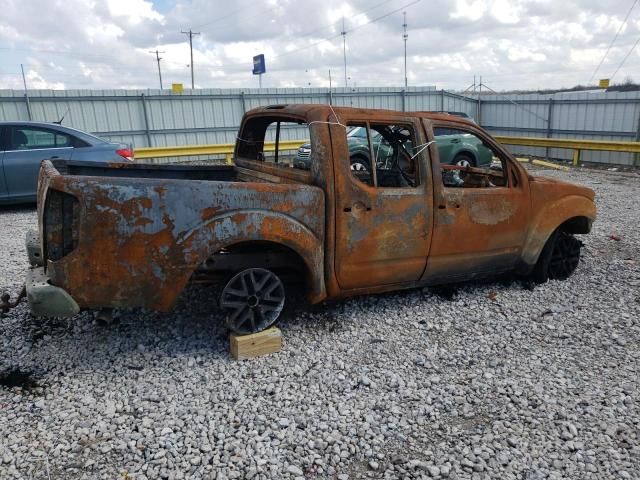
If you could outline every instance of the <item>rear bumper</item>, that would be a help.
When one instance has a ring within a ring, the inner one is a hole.
[[[26,287],[27,297],[31,312],[34,316],[55,317],[67,317],[77,314],[80,310],[78,305],[74,299],[62,288],[51,285],[43,267],[35,267],[28,271],[26,277]]]
[[[43,262],[41,252],[41,246],[39,236],[37,231],[33,230],[29,230],[26,235],[25,241],[27,253],[29,259],[29,263],[33,266],[43,266]]]
[[[29,261],[32,266],[27,272],[25,281],[27,297],[31,312],[34,316],[53,317],[62,317],[71,316],[79,312],[79,307],[76,301],[63,289],[50,284],[49,279],[43,267],[43,261],[40,248],[41,243],[37,232],[31,230],[27,232],[25,242]]]

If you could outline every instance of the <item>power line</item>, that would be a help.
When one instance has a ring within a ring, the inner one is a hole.
[[[108,60],[113,61],[115,56],[100,55],[90,54],[79,54],[73,51],[65,51],[48,49],[28,48],[0,47],[0,50],[11,51],[15,51],[34,52],[54,54],[65,55],[77,58],[78,60],[89,59],[86,61],[92,61],[97,62],[97,60],[90,60],[91,58],[98,59]]]
[[[519,103],[511,99],[507,99],[507,101],[520,108],[541,120],[547,123],[548,123],[548,119],[525,107]],[[484,87],[489,90],[495,94],[500,94],[484,83],[482,81],[482,77],[480,77],[480,91],[481,93],[481,88]]]
[[[605,60],[619,35],[622,29],[626,23],[631,13],[638,1],[639,0],[634,0],[634,1],[625,18],[618,29],[614,37],[601,60],[591,76],[587,84],[590,84],[593,79]]]
[[[622,61],[618,66],[613,74],[611,75],[610,80],[612,80],[624,64],[631,54],[635,49],[640,42],[640,38],[638,38],[638,39],[634,44]]]
[[[400,7],[372,19],[360,25],[353,27],[345,32],[347,33],[351,33],[363,27],[383,19],[408,7],[420,2],[422,0],[414,0],[405,4]],[[341,36],[343,34],[341,33],[328,37],[322,39],[302,47],[284,52],[278,55],[275,55],[274,58],[278,58],[293,54],[306,49],[311,48],[323,42],[329,42]]]
[[[47,49],[6,47],[0,47],[0,50],[48,53],[56,54],[73,57],[81,61],[100,63],[100,59],[104,60],[113,61],[114,57],[105,55],[85,54],[80,54],[74,51],[66,51]],[[398,8],[373,18],[362,24],[346,30],[346,33],[350,33],[370,24],[374,23],[417,3],[422,0],[415,0],[404,4]],[[287,56],[313,47],[325,42],[329,42],[341,36],[341,32],[337,34],[327,37],[298,48],[284,52],[272,58],[277,58]],[[377,3],[370,7],[350,17],[352,19],[371,11],[385,4],[389,3],[393,0],[386,0]],[[232,62],[220,65],[210,64],[206,65],[213,68],[223,68],[233,66],[247,65],[245,61],[241,62]],[[334,22],[325,25],[306,34],[305,37],[309,37],[313,33],[320,31],[335,24]],[[165,64],[178,65],[183,65],[183,64],[165,59]],[[192,38],[190,38],[191,55],[192,57]],[[188,36],[190,32],[182,31],[182,33]],[[199,32],[191,32],[193,36],[201,33]],[[240,11],[241,9],[231,12],[234,14]],[[230,14],[219,19],[226,18]],[[193,66],[193,60],[190,65]],[[215,23],[215,21],[209,23]]]
[[[190,56],[191,62],[190,60],[191,74],[191,85],[192,91],[195,87],[194,86],[194,75],[193,52],[193,43],[192,43],[194,34],[199,36],[200,32],[194,32],[190,29],[187,33],[187,31],[181,31],[181,33],[188,35],[189,39],[190,52]]]
[[[160,87],[161,91],[163,89],[162,76],[161,72],[160,61],[163,59],[158,55],[161,53],[166,53],[164,52],[160,52],[156,49],[155,51],[151,51],[148,53],[155,53],[156,57],[159,79]]]
[[[392,3],[390,2],[394,0],[385,0],[375,4],[372,6],[353,15],[349,19],[353,25],[355,19],[385,4]],[[305,31],[304,37],[309,38],[313,36],[313,34],[324,30],[330,27],[332,27],[340,21],[335,21],[330,23],[325,24],[313,30],[309,31]]]
[[[388,17],[411,6],[420,2],[422,0],[415,0],[404,4],[400,7],[373,18],[370,20],[360,25],[353,27],[348,30],[345,30],[346,33],[352,33],[368,25]],[[304,46],[275,55],[271,58],[279,58],[294,54],[307,49],[312,48],[322,43],[331,41],[342,36],[341,32],[334,35],[320,39]],[[232,62],[220,65],[216,65],[208,64],[209,67],[219,69],[227,67],[240,66],[246,66],[246,62]]]
[[[83,61],[89,61],[100,62],[96,59],[107,59],[112,61],[113,57],[98,55],[80,55],[76,52],[68,51],[4,47],[0,47],[0,50],[39,52],[46,53],[51,53],[71,56]],[[422,0],[413,0],[397,8],[370,19],[364,23],[349,29],[344,29],[345,34],[354,32],[366,26],[379,21],[420,2]],[[341,36],[342,32],[337,34],[327,37],[298,48],[284,52],[273,57],[278,58],[294,54],[307,49],[312,48],[322,43],[331,41]],[[201,32],[193,32],[192,29],[180,32],[189,36],[190,44],[191,71],[192,87],[194,89],[194,74],[193,51],[192,39],[194,35],[199,35]],[[246,62],[234,62],[221,65],[207,64],[207,66],[218,69],[235,66],[246,65]],[[367,9],[352,16],[354,18],[390,2],[390,0],[386,0],[378,3]],[[174,65],[179,65],[178,63],[165,60],[165,62]],[[91,57],[97,60],[90,60]],[[329,26],[333,24],[326,24]]]
[[[201,24],[195,26],[195,28],[200,28],[214,24],[231,17],[246,9],[247,7],[241,7],[227,14],[217,18],[209,22]],[[261,11],[266,10],[266,6],[262,8],[258,9],[258,11]],[[256,16],[255,14],[251,17]]]

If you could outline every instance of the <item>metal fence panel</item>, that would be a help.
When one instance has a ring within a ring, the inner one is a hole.
[[[560,138],[575,138],[589,140],[622,140],[631,141],[638,140],[638,131],[640,119],[640,92],[597,92],[567,92],[550,95],[535,94],[531,95],[497,95],[485,96],[481,98],[482,125],[493,133],[503,135]],[[588,151],[581,154],[582,161],[602,163],[633,165],[635,155],[626,153]],[[511,152],[522,155],[545,156],[551,158],[568,160],[572,158],[572,150],[511,146]]]
[[[40,121],[56,121],[64,116],[63,124],[94,133],[110,140],[131,143],[135,147],[227,143],[234,142],[242,115],[252,108],[272,104],[303,103],[327,103],[331,100],[334,105],[412,111],[449,111],[464,112],[495,134],[515,136],[626,140],[639,140],[640,92],[585,92],[521,95],[482,95],[478,112],[478,99],[428,87],[410,87],[406,90],[395,88],[362,88],[334,88],[331,93],[323,88],[205,89],[176,95],[167,90],[29,90],[31,118]],[[24,91],[0,90],[0,120],[28,120],[29,116]],[[610,152],[582,152],[582,160],[591,162],[633,164],[634,155]],[[515,154],[542,156],[569,160],[573,154],[570,150],[511,146]]]

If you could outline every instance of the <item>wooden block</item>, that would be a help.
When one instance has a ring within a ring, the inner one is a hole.
[[[268,329],[258,333],[241,336],[234,333],[230,333],[230,350],[233,357],[238,360],[251,358],[277,352],[281,350],[282,344],[282,335],[280,330],[274,326]]]

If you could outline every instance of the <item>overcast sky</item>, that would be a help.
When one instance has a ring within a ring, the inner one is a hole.
[[[176,82],[190,86],[188,37],[180,32],[190,28],[201,34],[194,37],[195,88],[258,87],[258,78],[251,73],[253,55],[265,53],[267,72],[263,77],[263,87],[328,87],[330,68],[335,86],[344,86],[342,17],[345,21],[349,86],[401,86],[404,80],[402,26],[404,10],[408,16],[408,81],[410,86],[434,85],[451,90],[463,90],[473,83],[473,75],[482,75],[484,83],[494,89],[567,87],[588,82],[631,7],[633,0],[403,0],[236,0],[3,0],[0,19],[0,88],[21,88],[20,63],[24,64],[29,88],[82,89],[113,88],[157,88],[159,84],[154,49],[162,52],[161,66],[165,88]],[[640,38],[640,4],[636,6],[594,79],[610,77]],[[630,54],[613,81],[640,80],[640,46]]]

